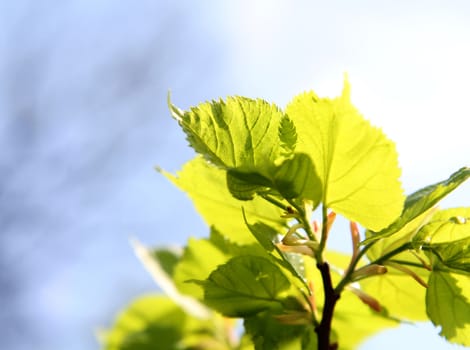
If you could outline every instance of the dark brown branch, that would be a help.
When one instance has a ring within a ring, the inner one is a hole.
[[[323,282],[325,298],[324,305],[321,322],[315,329],[316,334],[317,332],[318,344],[318,350],[335,350],[339,347],[337,343],[331,344],[330,343],[331,326],[333,317],[334,310],[336,303],[340,298],[340,294],[336,293],[333,287],[331,277],[329,266],[327,262],[320,263],[322,264],[317,264],[317,268],[320,270]]]

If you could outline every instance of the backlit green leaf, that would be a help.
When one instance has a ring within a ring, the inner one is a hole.
[[[373,245],[367,250],[367,257],[372,261],[377,260],[406,244],[409,244],[420,231],[421,227],[427,223],[437,210],[430,209],[407,223],[392,235],[381,238],[373,242]],[[365,236],[370,236],[372,232],[367,231]],[[415,263],[418,260],[414,259]]]
[[[290,162],[285,161],[293,157],[297,141],[297,131],[293,121],[274,105],[262,100],[257,100],[241,97],[230,97],[225,101],[221,100],[200,104],[184,114],[170,103],[170,110],[184,130],[192,147],[201,154],[213,164],[228,171],[227,176],[227,182],[229,190],[235,198],[242,200],[251,200],[258,193],[267,187],[271,187],[279,190],[289,198],[300,197],[311,200],[316,204],[320,202],[321,187],[312,162],[308,156],[304,155],[297,156]]]
[[[425,225],[422,228],[416,236],[414,240],[415,244],[428,243],[436,244],[437,243],[449,242],[465,238],[470,237],[470,208],[453,208],[439,211],[434,214],[430,222]]]
[[[441,326],[441,335],[445,337],[449,341],[463,345],[470,346],[470,279],[468,276],[455,274],[443,271],[435,270],[430,277],[426,297],[427,312],[433,323],[437,326]]]
[[[189,280],[204,280],[220,265],[224,264],[231,258],[236,255],[245,254],[265,256],[266,252],[257,244],[247,245],[240,246],[228,240],[213,228],[209,239],[198,239],[190,238],[185,248],[182,256],[174,268],[174,272],[173,276],[174,282],[180,292],[194,297],[200,300],[203,300],[203,292],[201,288],[193,283],[188,283]]]
[[[227,171],[227,187],[234,198],[245,201],[252,200],[256,195],[260,193],[269,191],[269,188],[270,182],[264,186],[259,183],[267,181],[261,178],[255,174],[248,174],[238,173],[234,171]]]
[[[218,267],[215,271],[211,273],[208,279],[202,283],[204,290],[204,298],[206,303],[224,315],[232,317],[253,315],[263,310],[280,307],[283,299],[283,293],[290,288],[290,282],[276,265],[269,260],[264,258],[253,256],[237,256],[229,261],[225,264]]]
[[[343,95],[336,99],[320,98],[312,92],[302,94],[296,97],[287,107],[286,113],[296,126],[298,137],[296,152],[306,153],[312,160],[323,187],[323,201],[330,208],[367,228],[377,231],[389,225],[401,213],[404,197],[399,179],[400,173],[395,145],[385,136],[381,130],[372,126],[360,114],[351,103],[349,97],[349,85],[346,80]]]
[[[244,255],[267,256],[267,252],[263,247],[256,243],[251,244],[247,245],[241,245],[231,241],[226,237],[213,228],[211,228],[210,236],[209,241],[222,252],[230,257],[238,255]]]
[[[380,238],[389,236],[402,229],[407,223],[424,213],[427,212],[441,200],[466,180],[470,175],[470,168],[464,167],[453,174],[447,179],[432,185],[430,185],[408,196],[407,196],[402,214],[388,227],[376,233],[372,232],[364,242],[364,244]]]
[[[250,174],[231,171],[227,171],[227,185],[232,195],[236,198],[242,200],[251,200],[257,194],[273,192],[278,195],[279,193],[286,199],[302,198],[311,201],[314,208],[317,206],[321,199],[322,189],[321,183],[316,173],[315,168],[309,156],[305,154],[297,153],[290,158],[285,160],[282,164],[278,166],[268,179],[257,174]]]
[[[297,141],[297,135],[296,128],[293,122],[289,118],[288,116],[283,116],[279,128],[279,137],[281,144],[281,152],[286,158],[291,156],[295,149]]]
[[[269,226],[263,223],[259,222],[251,224],[245,221],[247,227],[260,244],[266,251],[271,252],[275,249],[275,244],[279,239],[279,234],[276,230]],[[246,220],[246,216],[245,219]]]
[[[452,272],[467,274],[470,279],[470,235],[463,239],[455,241],[443,243],[434,244],[431,246],[433,254],[435,254],[438,258],[436,262],[445,266],[455,271]]]
[[[284,252],[279,249],[276,244],[279,239],[279,234],[270,227],[262,223],[257,223],[251,224],[246,221],[246,225],[264,249],[271,254],[271,257],[275,259],[279,265],[286,269],[289,273],[288,275],[293,277],[303,287],[308,291],[308,287],[305,276],[305,270],[306,264],[313,263],[312,261],[305,261],[306,256],[301,254]]]
[[[256,100],[242,97],[230,97],[225,101],[221,100],[201,104],[187,112],[178,120],[187,136],[192,147],[199,153],[203,155],[214,164],[225,169],[232,169],[244,173],[257,173],[268,178],[275,168],[275,163],[282,159],[282,153],[288,149],[292,149],[295,143],[293,126],[285,121],[280,128],[283,114],[276,106],[259,99]]]
[[[191,238],[188,242],[183,254],[178,264],[175,266],[174,279],[175,284],[182,293],[190,295],[200,300],[203,300],[203,293],[200,287],[192,283],[188,283],[189,280],[203,280],[207,278],[212,271],[216,269],[218,265],[222,264],[228,261],[231,256],[223,252],[214,245],[208,239],[197,239]]]
[[[275,176],[275,184],[276,188],[285,198],[290,199],[299,197],[313,201],[315,207],[321,201],[322,187],[321,182],[317,175],[313,164],[309,156],[305,154],[297,154],[291,159],[286,159],[277,170]]]
[[[177,187],[186,192],[193,202],[197,210],[209,226],[213,226],[219,232],[233,241],[241,244],[257,242],[256,241],[244,223],[242,211],[242,206],[249,217],[264,223],[283,232],[287,221],[281,217],[283,211],[259,197],[255,197],[252,201],[241,201],[234,198],[227,189],[226,180],[226,172],[213,166],[208,163],[201,157],[197,157],[186,164],[176,177],[166,172],[162,173],[173,182]]]

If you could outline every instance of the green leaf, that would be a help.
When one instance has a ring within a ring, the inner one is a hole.
[[[255,100],[243,97],[230,97],[225,101],[221,100],[201,104],[187,112],[178,121],[186,134],[191,145],[197,152],[203,155],[214,164],[225,169],[232,169],[244,173],[257,173],[268,178],[273,171],[287,149],[292,149],[294,140],[292,127],[287,120],[280,124],[284,114],[276,106],[260,99]]]
[[[245,201],[254,199],[255,196],[260,193],[269,191],[270,190],[266,187],[270,185],[269,181],[265,187],[259,184],[267,181],[256,174],[248,174],[238,173],[234,171],[227,171],[227,187],[230,192],[234,198]]]
[[[451,342],[460,344],[470,346],[470,277],[436,270],[430,276],[426,297],[427,312],[429,317],[436,326],[441,326],[441,335]]]
[[[433,253],[438,257],[438,261],[435,263],[441,264],[449,268],[455,270],[452,272],[467,274],[470,278],[470,236],[463,239],[455,241],[436,244],[433,244],[431,247]]]
[[[164,172],[162,173],[173,182],[177,187],[186,192],[193,201],[196,208],[207,224],[214,227],[218,231],[231,240],[240,244],[247,244],[256,242],[254,238],[244,223],[242,211],[241,212],[242,204],[245,211],[249,216],[257,221],[265,223],[281,232],[285,230],[286,220],[280,217],[284,212],[258,196],[251,201],[247,202],[242,202],[234,198],[227,189],[226,182],[226,172],[215,167],[206,162],[203,158],[197,157],[186,164],[176,177],[168,173]]]
[[[250,336],[246,333],[242,335],[239,345],[236,348],[236,350],[255,350],[255,348]]]
[[[257,174],[250,174],[237,172],[232,170],[227,172],[227,183],[229,190],[234,197],[241,200],[250,200],[254,198],[256,194],[275,192],[274,194],[280,194],[286,199],[300,198],[312,201],[314,209],[317,206],[321,199],[322,188],[320,180],[317,175],[313,164],[309,156],[298,153],[287,159],[279,166],[269,179],[267,179]],[[276,190],[271,192],[270,188]]]
[[[428,211],[447,195],[470,177],[470,168],[464,167],[459,170],[450,176],[448,179],[426,187],[410,195],[406,199],[404,209],[401,215],[388,227],[376,233],[372,232],[369,236],[362,244],[365,244],[378,239],[389,236],[400,230],[409,222],[413,220],[417,217]]]
[[[253,315],[263,310],[277,308],[280,306],[284,298],[283,293],[290,288],[290,282],[283,274],[279,268],[269,260],[264,258],[253,256],[237,256],[228,261],[227,263],[218,267],[215,271],[211,273],[208,279],[202,283],[204,290],[204,299],[207,304],[223,314],[230,317],[247,316]]]
[[[301,349],[301,343],[303,334],[308,332],[310,327],[313,334],[313,328],[305,325],[290,325],[282,324],[275,319],[275,315],[269,312],[263,312],[244,320],[244,325],[246,332],[250,335],[255,346],[255,350],[296,350]],[[302,349],[316,350],[316,337],[314,333],[309,340],[308,347],[303,347]]]
[[[295,149],[297,141],[297,135],[296,128],[292,120],[288,116],[284,115],[281,121],[279,128],[279,137],[281,145],[281,154],[286,158],[290,157],[293,153]]]
[[[235,198],[242,200],[251,200],[258,192],[267,191],[266,187],[274,187],[279,184],[281,193],[286,194],[288,198],[301,197],[311,200],[318,204],[321,194],[321,187],[312,162],[307,155],[298,155],[290,162],[285,162],[294,155],[297,139],[297,132],[293,121],[275,106],[261,100],[255,100],[242,97],[229,97],[226,102],[221,100],[202,104],[181,115],[181,111],[170,103],[170,109],[186,133],[191,146],[199,153],[203,155],[213,164],[228,171],[227,176],[227,183],[229,190]]]
[[[257,244],[247,245],[238,245],[228,240],[222,235],[214,229],[211,229],[210,239],[198,239],[190,238],[182,256],[174,269],[173,280],[176,286],[180,292],[203,301],[203,290],[198,286],[193,283],[187,283],[191,280],[204,280],[220,265],[224,264],[235,255],[246,254],[266,256],[266,252]]]
[[[305,154],[295,154],[294,158],[285,160],[279,168],[277,169],[274,180],[276,188],[286,199],[291,199],[299,197],[313,201],[315,208],[321,199],[322,189],[321,181],[316,173],[315,168],[309,156]]]
[[[415,244],[431,243],[433,244],[453,241],[465,238],[470,237],[470,208],[453,208],[451,209],[447,209],[436,212],[432,218],[419,232],[414,239]]]
[[[372,242],[372,246],[367,250],[367,257],[372,261],[378,260],[387,254],[407,244],[409,245],[419,233],[421,228],[429,221],[436,211],[434,209],[430,209],[407,223],[391,236],[384,237]],[[367,231],[365,236],[370,236],[372,232]],[[415,258],[413,261],[417,261]]]
[[[238,255],[253,255],[258,256],[267,257],[268,255],[266,251],[263,247],[256,243],[251,244],[247,245],[241,245],[233,242],[213,228],[211,228],[210,236],[209,241],[215,246],[222,252],[227,255],[231,257]]]
[[[175,284],[180,292],[194,297],[199,300],[203,300],[203,292],[200,287],[192,283],[188,283],[189,280],[203,280],[207,278],[213,270],[214,270],[220,265],[225,263],[230,259],[231,255],[222,251],[207,239],[198,239],[190,238],[179,262],[175,267],[175,270],[173,278]]]
[[[219,350],[228,350],[229,346],[218,333],[218,328],[222,326],[222,321],[216,318],[211,320],[201,320],[188,315],[168,298],[163,296],[145,296],[136,300],[118,316],[116,322],[104,337],[104,350],[152,350],[156,349],[175,350],[194,348]]]
[[[167,298],[151,296],[138,299],[123,312],[118,318],[114,326],[107,336],[105,349],[109,350],[120,349],[150,349],[157,344],[166,349],[177,349],[177,345],[183,333],[182,326],[186,318],[185,313]]]
[[[275,249],[275,242],[278,241],[279,233],[274,229],[272,227],[261,222],[257,222],[253,224],[248,223],[246,216],[244,216],[246,226],[250,231],[259,243],[266,251],[271,252]]]
[[[288,276],[292,276],[294,278],[293,283],[300,283],[301,288],[303,287],[306,292],[309,289],[306,278],[305,273],[306,264],[314,262],[310,261],[306,261],[304,255],[293,253],[282,252],[276,245],[279,239],[279,234],[269,226],[259,222],[252,224],[248,223],[245,216],[245,221],[247,226],[259,243],[279,265],[289,272]]]
[[[400,173],[395,145],[383,133],[380,129],[373,127],[360,114],[351,103],[349,97],[349,85],[346,80],[342,97],[334,99],[319,98],[312,92],[302,94],[296,97],[287,107],[286,113],[296,126],[298,137],[296,152],[307,154],[312,160],[323,187],[323,201],[326,206],[369,229],[377,231],[389,225],[401,213],[404,197],[399,179]]]

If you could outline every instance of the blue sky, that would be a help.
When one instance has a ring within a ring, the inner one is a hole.
[[[345,71],[352,85],[352,100],[364,116],[396,142],[400,157],[403,184],[407,193],[444,178],[462,166],[470,164],[470,107],[467,96],[470,72],[470,4],[466,1],[259,1],[203,1],[199,2],[109,1],[19,1],[0,4],[0,130],[0,173],[3,185],[1,198],[4,225],[0,234],[2,248],[1,268],[12,273],[1,280],[6,301],[10,307],[0,313],[10,350],[31,349],[97,349],[92,331],[108,324],[124,304],[141,293],[155,291],[155,287],[133,255],[127,239],[132,236],[152,245],[181,244],[190,236],[206,235],[206,229],[187,199],[152,169],[157,165],[174,172],[192,155],[180,130],[170,117],[166,105],[166,93],[171,88],[173,101],[183,109],[206,100],[234,94],[263,98],[282,106],[300,91],[313,89],[321,96],[336,96],[341,90]],[[360,349],[391,349],[400,348],[457,349],[443,342],[430,324],[390,330],[365,343]],[[470,184],[465,185],[443,202],[443,206],[469,205]],[[331,246],[344,251],[350,248],[338,238],[332,237]],[[30,330],[22,338],[12,319]],[[184,213],[185,221],[175,215]]]

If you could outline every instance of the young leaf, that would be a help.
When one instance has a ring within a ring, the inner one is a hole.
[[[449,242],[462,239],[470,236],[470,208],[453,208],[439,211],[433,216],[431,221],[424,226],[422,228],[419,233],[414,237],[414,244],[430,243],[434,244],[438,243]]]
[[[430,219],[436,211],[433,207],[417,217],[408,222],[392,235],[385,237],[373,242],[373,243],[367,252],[367,257],[372,261],[374,261],[381,258],[402,246],[411,242],[419,234],[420,230]],[[371,231],[366,231],[366,237],[370,237]],[[416,259],[414,259],[415,263]]]
[[[394,144],[377,128],[371,126],[352,105],[349,98],[349,85],[346,80],[343,96],[335,99],[319,98],[312,92],[299,95],[287,106],[286,113],[296,126],[298,137],[296,152],[306,153],[312,160],[323,186],[323,201],[326,206],[367,228],[377,231],[389,225],[401,212],[404,200],[403,191],[399,180],[400,172],[397,155]]]
[[[424,213],[428,211],[447,195],[465,181],[470,175],[470,168],[464,167],[453,174],[446,180],[437,183],[426,187],[410,195],[406,199],[404,209],[401,215],[388,227],[378,232],[371,232],[367,239],[362,244],[366,244],[378,239],[389,236],[400,230],[409,222]]]
[[[295,155],[292,159],[285,160],[279,168],[278,168],[274,177],[275,187],[285,198],[290,199],[299,197],[310,200],[314,203],[313,207],[317,206],[321,199],[322,190],[322,186],[310,157],[305,154],[300,153]]]
[[[277,229],[281,232],[285,230],[286,220],[281,217],[283,211],[259,197],[254,198],[252,201],[242,202],[234,198],[227,189],[225,171],[217,168],[209,164],[202,157],[197,157],[185,165],[176,177],[166,172],[161,172],[178,187],[182,190],[186,192],[193,201],[196,208],[207,224],[214,227],[218,231],[231,240],[240,244],[247,244],[256,242],[252,235],[244,223],[243,216],[241,209],[242,205],[249,217],[257,220]]]
[[[244,214],[245,224],[250,231],[259,243],[266,251],[271,252],[275,249],[275,244],[279,239],[279,233],[274,229],[268,225],[261,222],[257,222],[253,224],[248,223],[245,213]]]
[[[297,153],[277,167],[274,173],[272,173],[269,179],[263,177],[257,174],[247,174],[231,170],[227,172],[227,185],[232,195],[236,198],[242,200],[252,200],[256,194],[269,193],[272,188],[274,194],[280,194],[286,199],[302,198],[311,201],[314,209],[318,205],[321,199],[322,187],[314,166],[309,156],[301,153]]]
[[[470,279],[470,234],[468,237],[455,241],[435,244],[431,245],[432,253],[436,255],[438,259],[437,263],[443,265],[452,270],[456,273],[460,273],[468,275]]]
[[[257,194],[269,191],[269,183],[264,186],[259,184],[267,180],[262,179],[258,176],[254,175],[238,173],[234,171],[229,170],[227,173],[227,187],[230,192],[234,198],[245,201],[254,199]]]
[[[305,256],[300,254],[283,252],[276,246],[279,236],[277,232],[270,227],[262,223],[249,224],[248,221],[245,221],[247,226],[253,235],[258,241],[261,246],[279,263],[279,265],[286,269],[290,274],[293,277],[305,288],[305,292],[309,288],[306,282],[305,271],[306,264],[314,262],[310,261],[305,261]]]
[[[321,187],[313,165],[309,157],[305,155],[297,157],[291,162],[284,162],[293,156],[297,140],[297,132],[293,121],[275,106],[259,99],[255,100],[242,97],[230,97],[225,101],[221,101],[202,104],[181,115],[181,111],[170,103],[170,109],[173,114],[186,133],[191,146],[213,164],[228,171],[227,176],[228,188],[234,197],[241,200],[250,200],[260,191],[265,191],[265,187],[275,187],[280,186],[281,193],[286,193],[289,198],[300,197],[311,200],[316,204],[320,201]]]
[[[207,304],[223,314],[230,317],[247,317],[264,310],[280,307],[283,299],[283,293],[290,288],[290,282],[276,265],[269,260],[264,258],[253,256],[238,256],[233,258],[210,274],[209,278],[201,283],[204,289],[204,299]]]
[[[203,155],[214,164],[225,169],[232,169],[244,173],[257,173],[268,178],[274,170],[276,162],[280,159],[284,149],[293,147],[293,135],[285,121],[280,129],[280,125],[284,115],[276,106],[259,99],[256,100],[242,97],[230,97],[225,101],[213,101],[209,103],[203,103],[187,112],[180,118],[179,122],[187,136],[192,147],[199,153]],[[282,140],[278,137],[281,133]]]
[[[460,344],[470,346],[470,279],[468,276],[455,274],[443,271],[435,270],[430,277],[426,297],[427,312],[429,317],[436,326],[441,326],[441,335],[451,342]]]
[[[296,128],[292,120],[290,120],[288,116],[283,116],[279,128],[279,137],[281,145],[281,152],[283,156],[287,158],[291,156],[295,149],[297,141],[297,135]]]

